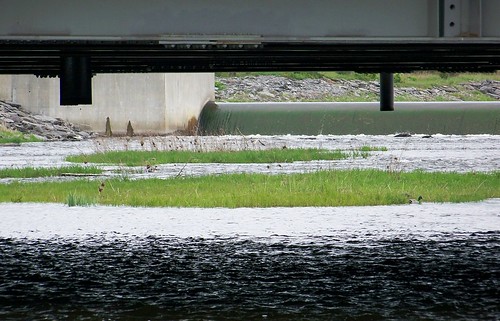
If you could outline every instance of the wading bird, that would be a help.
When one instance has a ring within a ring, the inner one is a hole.
[[[409,199],[409,204],[421,204],[421,202],[423,198],[424,197],[420,196],[416,199]]]

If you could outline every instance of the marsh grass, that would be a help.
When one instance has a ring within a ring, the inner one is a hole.
[[[345,159],[353,156],[353,152],[346,152],[338,150],[333,151],[318,149],[286,149],[254,150],[228,151],[217,151],[207,152],[175,150],[169,151],[113,151],[83,155],[69,156],[65,159],[69,162],[111,164],[123,164],[127,166],[143,166],[159,164],[180,163],[290,163],[296,161],[331,160]]]
[[[85,199],[95,199],[97,204],[110,205],[122,205],[148,207],[281,207],[308,206],[337,206],[406,204],[409,198],[416,198],[422,194],[424,202],[468,202],[500,197],[500,172],[490,173],[469,173],[465,174],[451,173],[403,172],[396,175],[390,172],[377,170],[334,170],[300,174],[276,175],[254,174],[238,174],[168,179],[126,180],[114,179],[106,181],[106,189],[99,194],[100,181],[82,180],[60,182],[18,183],[0,184],[0,202],[20,201],[25,202],[52,202],[67,203],[68,191]]]
[[[61,176],[64,174],[102,174],[103,170],[93,166],[86,167],[80,166],[66,166],[68,167],[52,168],[35,168],[31,167],[19,168],[12,168],[0,169],[0,178],[29,178],[46,177]]]
[[[380,151],[386,151],[388,150],[387,147],[381,146],[372,146],[364,145],[366,146],[361,146],[359,149],[359,151],[363,152]]]
[[[28,134],[24,134],[20,132],[11,130],[0,124],[0,144],[18,144],[28,142],[41,142],[42,140],[38,138],[33,135]]]
[[[67,197],[66,204],[70,207],[79,206],[83,207],[90,206],[98,204],[97,203],[96,199],[94,198],[89,197],[76,194],[77,193],[70,192]]]

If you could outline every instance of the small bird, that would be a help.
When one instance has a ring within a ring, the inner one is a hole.
[[[105,186],[105,182],[101,182],[101,183],[98,189],[99,193],[103,193],[101,192],[103,191]]]
[[[420,196],[416,199],[409,199],[409,204],[421,204],[421,202],[423,198],[424,197]]]

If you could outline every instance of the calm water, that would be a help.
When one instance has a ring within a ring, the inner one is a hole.
[[[57,204],[0,204],[0,320],[498,320],[500,316],[500,198],[477,203],[325,208],[211,209],[102,207],[72,208]],[[372,168],[406,170],[492,171],[500,169],[500,136],[446,136],[438,135],[431,138],[420,137],[398,138],[390,136],[343,136],[163,137],[128,141],[122,139],[74,143],[27,144],[20,147],[1,147],[0,152],[0,168],[15,166],[62,166],[66,155],[91,151],[118,149],[198,149],[292,147],[316,147],[332,149],[352,149],[366,145],[387,147],[389,151],[373,153],[372,157],[329,162],[251,165],[163,165],[154,173],[136,172],[133,177],[170,177],[179,173],[181,166],[183,175],[248,171],[269,173],[307,171],[329,168]],[[106,167],[110,176],[114,167]]]

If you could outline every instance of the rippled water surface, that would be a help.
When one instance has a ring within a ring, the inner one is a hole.
[[[73,207],[57,204],[0,204],[0,320],[498,320],[500,314],[500,198],[482,202],[459,204],[432,204],[364,207],[197,209],[185,208]],[[161,165],[156,173],[136,172],[133,177],[169,177],[180,174],[199,175],[208,173],[253,172],[273,173],[311,171],[330,168],[372,168],[406,170],[492,171],[500,169],[500,137],[483,135],[469,136],[435,136],[427,139],[417,135],[409,138],[396,138],[392,136],[345,136],[161,137],[132,140],[119,139],[84,142],[57,142],[42,144],[26,144],[19,147],[0,147],[0,168],[30,166],[62,166],[66,155],[116,149],[192,149],[199,150],[283,147],[315,147],[331,149],[354,149],[363,146],[385,146],[389,151],[372,153],[370,157],[328,162],[281,164],[201,165]],[[119,167],[109,166],[107,176]]]
[[[464,204],[433,204],[367,207],[239,209],[190,209],[168,208],[158,209],[114,207],[67,208],[63,205],[17,204],[1,204],[0,249],[0,320],[46,319],[115,320],[402,320],[422,319],[443,320],[491,320],[500,317],[499,289],[500,271],[500,199]]]

